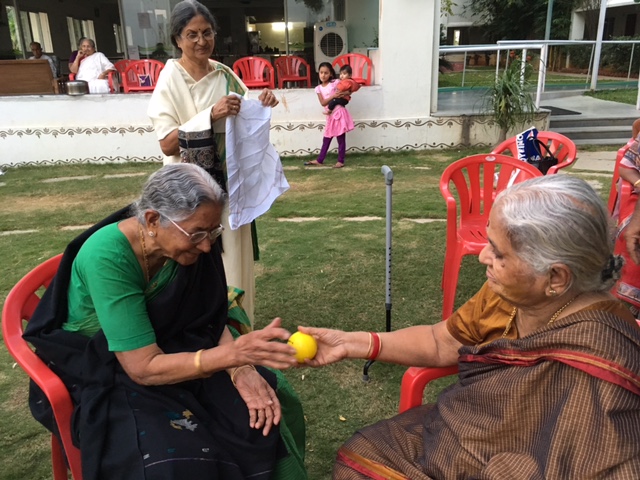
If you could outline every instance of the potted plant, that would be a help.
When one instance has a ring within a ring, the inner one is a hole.
[[[518,126],[525,126],[533,120],[537,109],[533,98],[530,92],[530,84],[528,80],[532,72],[531,64],[524,63],[519,59],[515,59],[486,91],[483,97],[483,112],[492,116],[494,121],[500,128],[498,143],[503,142],[506,138],[508,131]]]

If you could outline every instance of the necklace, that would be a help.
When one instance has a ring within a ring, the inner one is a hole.
[[[551,317],[547,324],[548,325],[552,324],[567,307],[581,294],[578,294],[557,310]],[[511,328],[512,323],[517,313],[517,307],[514,307],[513,309],[506,327],[502,335],[502,339],[506,337]]]
[[[141,225],[138,222],[138,226],[139,236],[140,242],[143,256],[145,272],[145,278],[147,283],[149,283],[150,278],[149,277],[149,263],[147,255],[145,241],[144,236]]]

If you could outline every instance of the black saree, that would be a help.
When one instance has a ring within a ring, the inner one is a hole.
[[[276,427],[265,438],[260,430],[250,429],[248,410],[226,372],[222,371],[208,378],[167,385],[148,387],[133,383],[107,346],[107,341],[102,331],[90,338],[60,329],[67,316],[67,292],[73,260],[84,241],[101,227],[127,217],[129,209],[123,209],[84,233],[70,244],[63,257],[59,271],[40,303],[25,333],[25,338],[35,346],[37,352],[62,379],[69,389],[76,406],[72,425],[76,443],[81,449],[84,479],[144,479],[175,480],[187,478],[208,479],[269,479],[278,459],[288,454]],[[227,322],[227,289],[219,248],[215,247],[191,266],[179,267],[175,280],[146,305],[160,347],[165,353],[192,351],[216,346]],[[34,417],[55,433],[55,425],[46,399],[36,386],[31,385],[30,404]],[[275,390],[277,382],[274,374],[263,368],[257,368]]]

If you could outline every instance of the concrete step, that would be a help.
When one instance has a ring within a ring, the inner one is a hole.
[[[621,138],[594,139],[592,138],[578,139],[568,136],[577,146],[586,145],[600,145],[615,146],[619,147],[625,145],[629,139],[629,137]]]
[[[581,115],[558,115],[556,116],[551,116],[550,125],[552,129],[565,128],[604,127],[611,127],[616,126],[631,131],[631,126],[638,117],[629,116],[602,118],[581,118]]]
[[[609,126],[592,126],[564,128],[556,128],[554,125],[551,129],[556,132],[570,137],[581,138],[611,138],[630,137],[631,133],[631,129],[629,127]]]

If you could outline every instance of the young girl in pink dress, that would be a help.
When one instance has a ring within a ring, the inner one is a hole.
[[[338,145],[338,160],[333,168],[342,168],[344,164],[346,149],[346,133],[354,129],[353,119],[345,107],[338,105],[327,118],[322,147],[317,160],[313,160],[305,163],[305,165],[323,165],[327,153],[333,137],[337,137]],[[349,92],[336,92],[336,86],[337,80],[334,79],[334,71],[332,65],[327,62],[321,62],[318,73],[321,84],[315,88],[320,104],[325,108],[332,99],[339,98]]]

